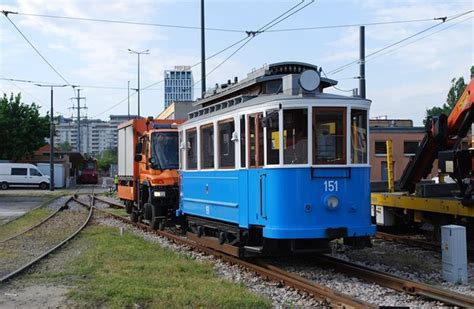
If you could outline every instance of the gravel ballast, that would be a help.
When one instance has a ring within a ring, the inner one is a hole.
[[[111,218],[103,217],[96,220],[101,224],[122,228],[133,233],[146,240],[178,253],[199,261],[212,263],[216,274],[225,279],[237,284],[243,284],[251,290],[272,300],[273,306],[287,306],[285,305],[300,307],[317,307],[322,305],[312,298],[306,295],[302,295],[296,290],[283,286],[278,283],[265,280],[259,276],[238,266],[229,264],[222,261],[217,258],[194,251],[189,247],[175,244],[165,238],[149,232],[145,232],[133,226]]]

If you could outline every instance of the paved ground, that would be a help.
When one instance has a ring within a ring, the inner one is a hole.
[[[47,190],[43,190],[28,188],[16,188],[3,191],[0,191],[0,226],[22,215],[32,209],[41,205],[45,201],[51,197],[76,193],[89,194],[93,192],[98,193],[103,193],[114,189],[113,179],[109,177],[104,177],[99,179],[99,183],[96,185],[78,185],[73,188],[67,189],[57,189],[53,192]]]
[[[0,196],[0,226],[12,220],[17,217],[22,215],[32,209],[39,206],[44,200],[45,202],[46,197],[36,196]]]

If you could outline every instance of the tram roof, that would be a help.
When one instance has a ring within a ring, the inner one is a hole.
[[[321,100],[340,100],[356,102],[357,101],[364,101],[370,104],[370,100],[359,98],[361,97],[352,97],[327,93],[321,93],[311,96],[300,96],[290,95],[282,93],[275,94],[252,96],[244,96],[246,95],[239,96],[210,105],[196,110],[188,114],[188,120],[184,123],[186,124],[201,120],[210,117],[223,114],[248,107],[256,106],[276,101],[277,102],[296,100],[312,100],[316,99]]]
[[[291,61],[286,62],[282,62],[266,65],[261,68],[248,73],[246,78],[238,82],[232,83],[229,79],[229,82],[225,84],[216,84],[216,88],[206,91],[203,98],[196,101],[193,105],[197,107],[199,106],[203,107],[229,97],[234,93],[241,93],[255,85],[258,84],[275,80],[281,80],[283,76],[291,74],[299,74],[306,70],[313,70],[319,72],[322,70],[315,65],[307,63]],[[320,93],[325,88],[337,85],[338,81],[321,76],[320,81],[319,89]]]

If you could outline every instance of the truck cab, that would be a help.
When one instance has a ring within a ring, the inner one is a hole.
[[[150,117],[146,119],[136,119],[119,126],[119,174],[118,195],[125,203],[127,211],[131,216],[132,221],[146,220],[154,229],[163,228],[166,222],[173,219],[177,208],[179,199],[178,186],[179,179],[178,170],[179,166],[178,147],[178,134],[176,125],[182,121],[170,120],[160,120]],[[133,150],[133,157],[129,151]]]

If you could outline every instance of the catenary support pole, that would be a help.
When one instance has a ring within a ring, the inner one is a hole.
[[[130,120],[130,81],[128,81],[128,96],[127,100],[128,104],[128,120]]]
[[[201,0],[201,79],[202,90],[201,92],[203,98],[206,91],[206,75],[205,54],[205,25],[204,4],[204,0]]]
[[[366,98],[366,90],[365,69],[365,26],[361,26],[360,29],[360,70],[359,83],[359,87],[360,97],[364,99]]]
[[[49,140],[50,146],[50,155],[49,159],[50,167],[50,191],[54,191],[55,187],[54,174],[54,154],[55,156],[54,147],[54,112],[54,87],[66,87],[67,85],[35,84],[36,86],[43,87],[50,87],[51,104],[50,109],[50,142]]]
[[[54,121],[53,104],[53,95],[54,93],[53,86],[51,86],[51,97],[50,118],[50,157],[49,161],[50,165],[50,191],[54,191],[55,187],[54,170]]]

